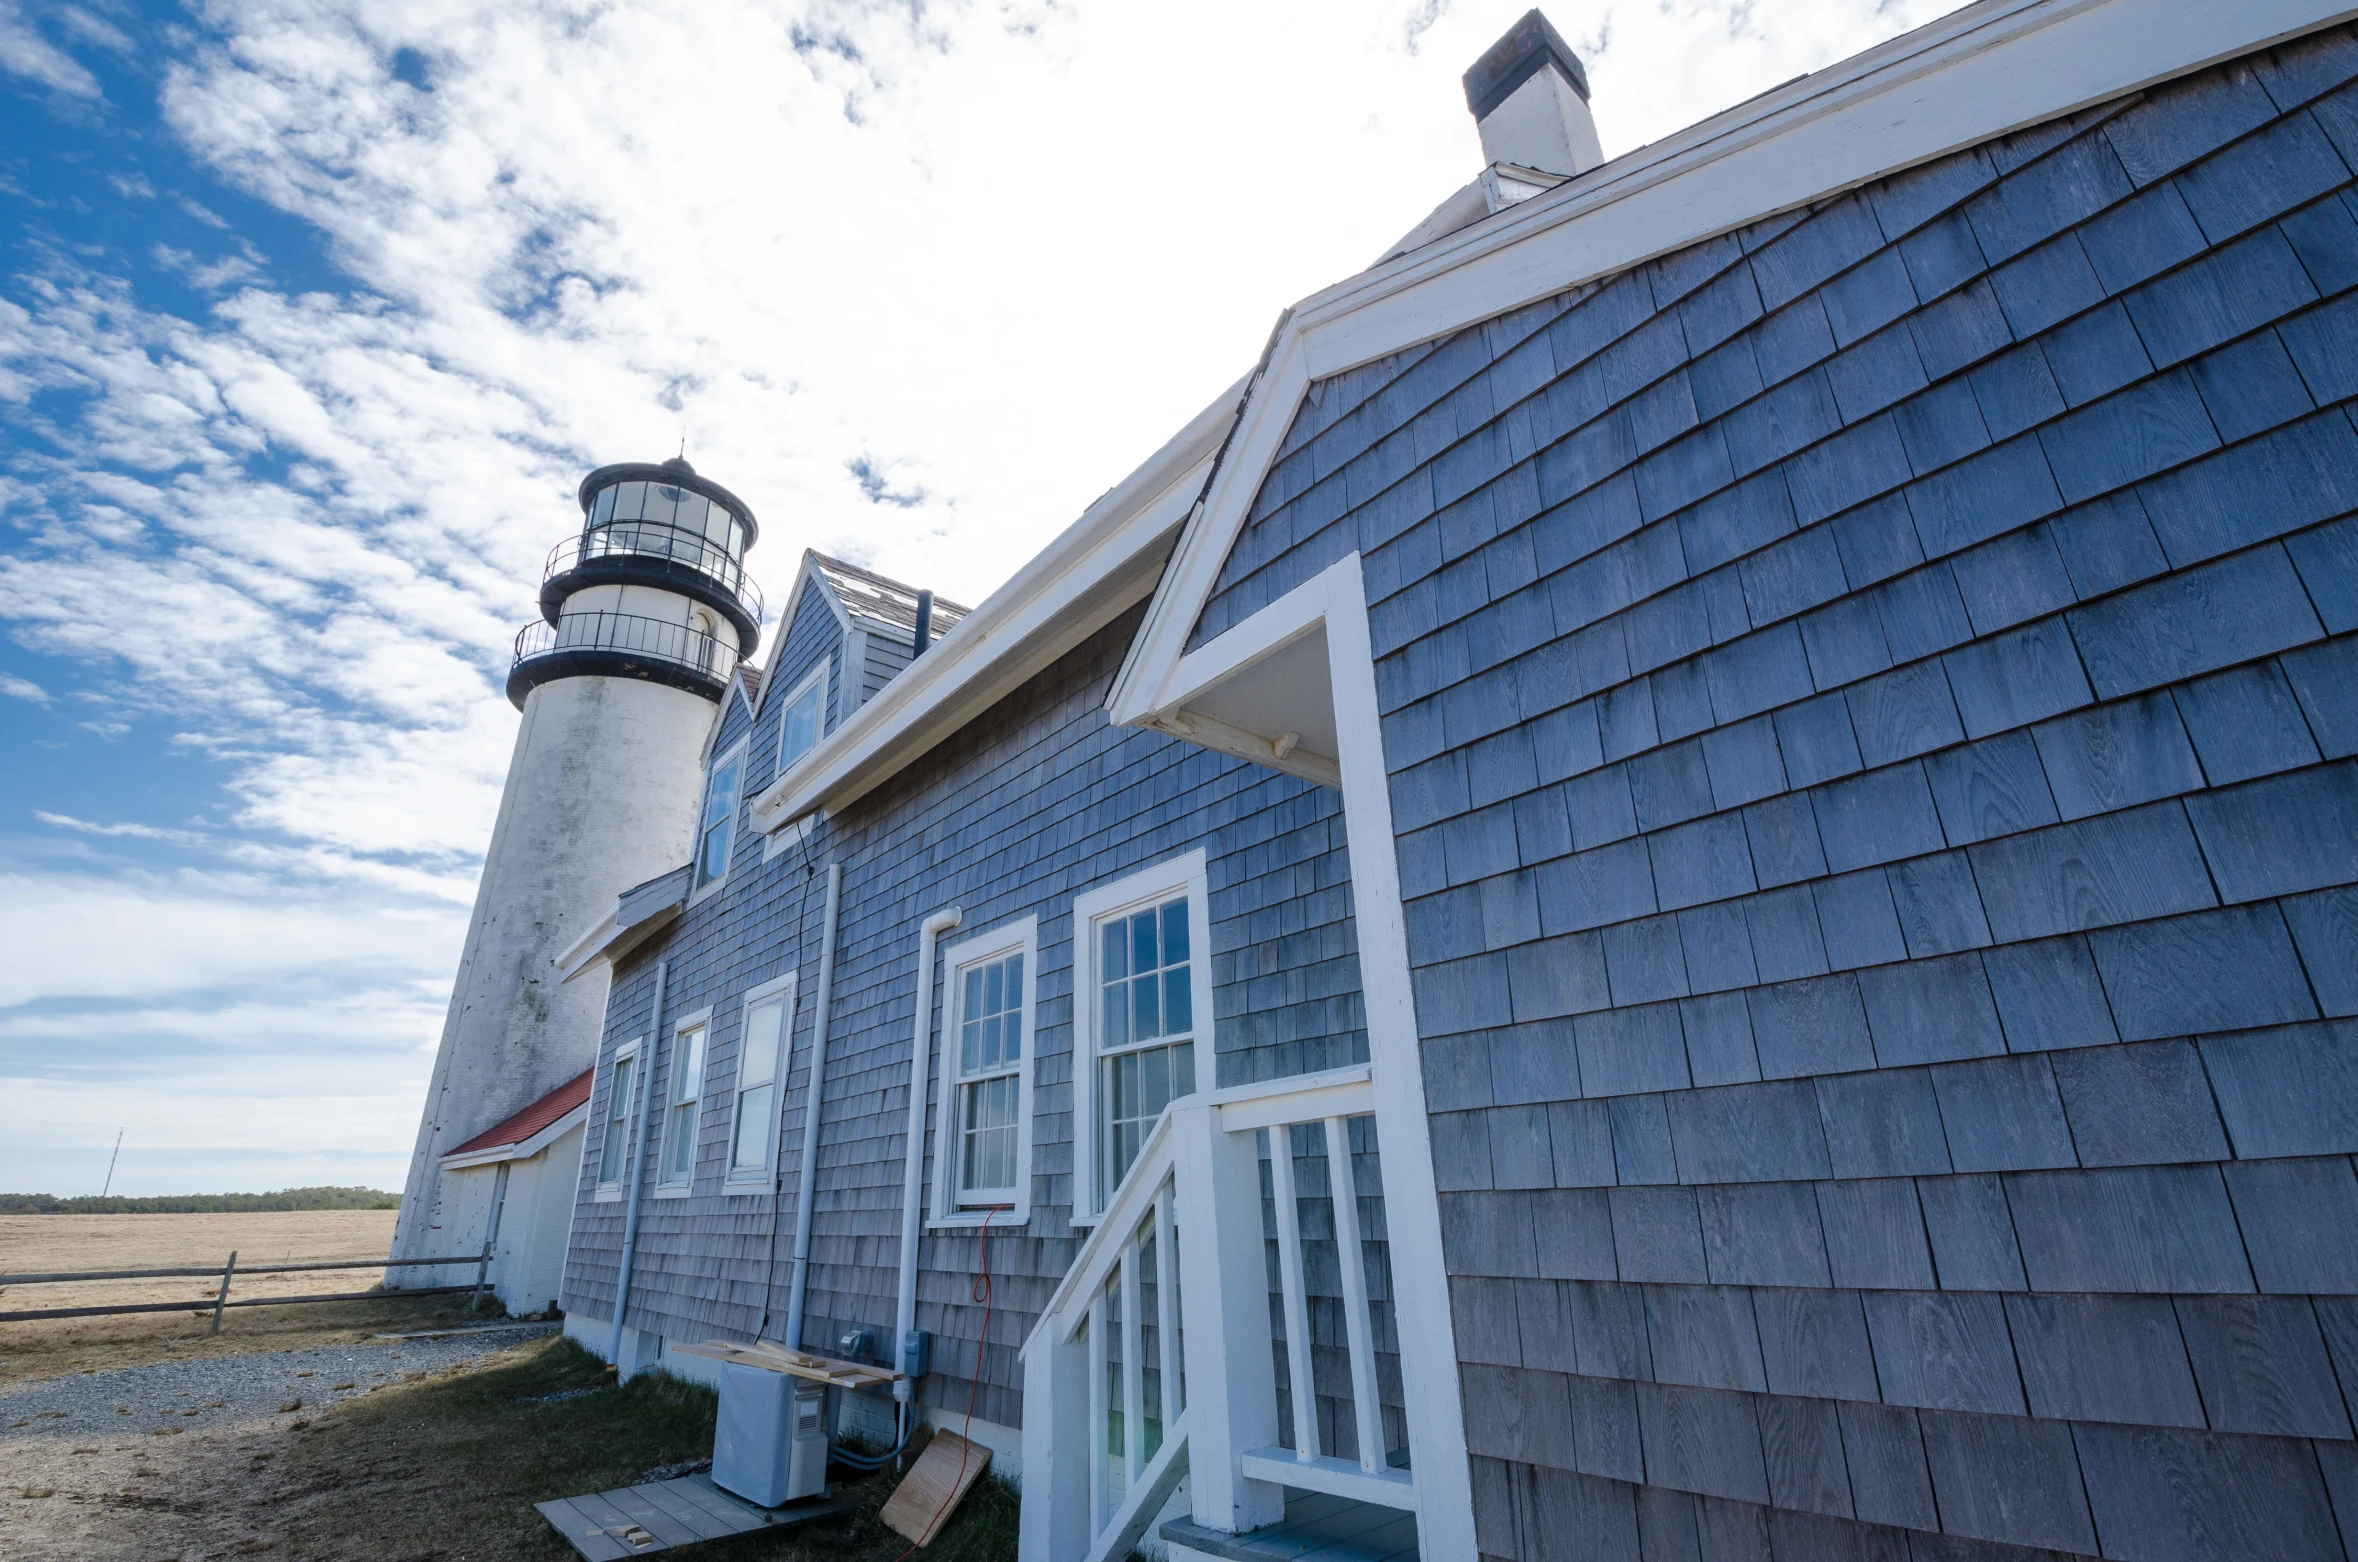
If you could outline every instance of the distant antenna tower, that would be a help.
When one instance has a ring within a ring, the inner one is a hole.
[[[117,1162],[125,1130],[119,1128],[117,1140],[110,1158],[110,1163],[102,1190],[102,1199],[111,1191],[111,1178]]]

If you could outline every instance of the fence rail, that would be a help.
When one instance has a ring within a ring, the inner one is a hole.
[[[489,1243],[480,1254],[400,1260],[375,1259],[238,1266],[236,1251],[219,1267],[42,1273],[0,1274],[0,1289],[16,1285],[65,1284],[127,1279],[219,1277],[220,1287],[214,1295],[191,1302],[142,1303],[101,1306],[0,1311],[0,1322],[34,1321],[67,1318],[176,1312],[211,1313],[213,1333],[218,1331],[224,1308],[269,1306],[417,1297],[472,1292],[477,1307],[486,1284],[491,1251]],[[262,1274],[370,1269],[390,1270],[453,1264],[476,1264],[479,1272],[471,1284],[286,1297],[256,1297],[231,1301],[228,1296],[235,1277]]]

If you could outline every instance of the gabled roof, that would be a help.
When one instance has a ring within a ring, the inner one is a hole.
[[[599,962],[614,963],[675,920],[689,897],[692,864],[686,864],[621,892],[615,907],[554,960],[562,981],[569,982]]]
[[[843,608],[855,620],[865,619],[872,625],[898,630],[908,636],[915,631],[918,588],[880,575],[846,561],[813,552],[807,554]],[[931,625],[937,637],[972,610],[935,596]]]
[[[1229,446],[1159,585],[1153,606],[1108,699],[1115,721],[1150,720],[1308,387],[1314,382],[1908,168],[2318,29],[2348,13],[2333,0],[1984,0],[1816,73],[1797,79],[1312,295],[1286,313],[1253,380]]]
[[[521,1159],[537,1153],[585,1117],[595,1069],[585,1071],[502,1122],[442,1155],[442,1166],[492,1164],[499,1161]]]
[[[821,808],[839,808],[878,784],[1149,594],[1171,546],[1230,428],[1244,381],[1225,390],[1155,454],[1126,477],[881,690],[752,801],[756,826],[772,832]]]
[[[807,590],[814,591],[836,618],[841,631],[847,635],[856,628],[886,636],[913,637],[919,588],[875,573],[847,561],[806,549],[776,626],[781,640],[791,627]],[[936,640],[971,611],[968,607],[936,597],[931,627]],[[757,714],[761,703],[757,696],[752,705]]]

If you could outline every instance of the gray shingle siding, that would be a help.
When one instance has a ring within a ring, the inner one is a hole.
[[[1311,386],[1193,636],[1202,644],[1353,548],[1364,558],[1482,1549],[1493,1557],[2019,1557],[2024,1547],[2124,1558],[2338,1557],[2358,1529],[2358,1461],[2343,1393],[2358,1376],[2352,1220],[2358,1211],[2358,810],[2358,428],[2357,45],[2340,29],[1925,166]]]
[[[960,905],[968,933],[1036,914],[1032,1215],[1027,1227],[990,1236],[994,1300],[974,1410],[1002,1424],[1021,1425],[1019,1346],[1083,1239],[1074,1226],[1071,940],[1074,895],[1203,845],[1208,851],[1215,1023],[1198,1079],[1208,1086],[1334,1067],[1368,1057],[1339,800],[1334,793],[1154,733],[1111,727],[1102,700],[1140,614],[1134,609],[955,736],[770,862],[742,814],[726,884],[688,907],[675,930],[633,955],[615,977],[565,1294],[567,1307],[610,1318],[623,1206],[591,1198],[612,1051],[648,1028],[655,961],[668,961],[667,1024],[709,1005],[714,1013],[693,1196],[644,1200],[629,1321],[675,1341],[779,1333],[792,1277],[792,1192],[801,1169],[826,862],[844,864],[833,1020],[823,1092],[806,1345],[825,1350],[854,1328],[888,1338],[894,1309],[918,923],[940,907]],[[721,1191],[744,992],[790,969],[800,974],[778,1167],[783,1203]],[[977,1233],[928,1232],[921,1247],[918,1324],[938,1337],[921,1403],[965,1409],[984,1315],[970,1288],[981,1258]],[[1348,1365],[1336,1324],[1340,1290],[1323,1153],[1300,1164],[1313,1287],[1313,1364],[1329,1446],[1352,1447]],[[1389,1424],[1399,1436],[1397,1366],[1373,1145],[1356,1145]],[[842,648],[836,619],[813,593],[780,639],[778,692]],[[747,796],[773,780],[778,707],[752,727]],[[742,703],[730,705],[715,744],[721,753],[749,731]],[[672,1066],[666,1052],[654,1069],[659,1121]]]

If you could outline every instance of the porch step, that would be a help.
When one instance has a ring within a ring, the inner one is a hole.
[[[1404,1510],[1316,1493],[1289,1492],[1283,1521],[1245,1534],[1230,1534],[1199,1526],[1188,1518],[1167,1521],[1158,1532],[1178,1559],[1194,1555],[1236,1562],[1417,1562],[1416,1517]]]

